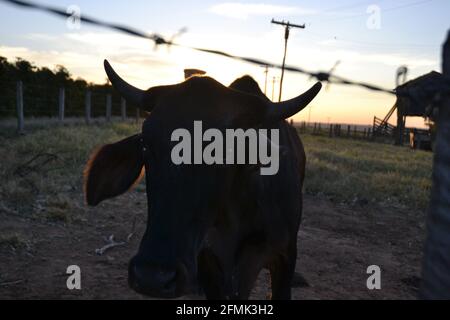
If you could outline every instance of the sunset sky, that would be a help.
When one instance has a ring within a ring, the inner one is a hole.
[[[282,63],[284,28],[269,23],[272,18],[307,25],[305,30],[292,30],[286,63],[313,71],[328,70],[339,60],[336,75],[394,89],[396,67],[408,65],[409,80],[432,70],[440,71],[441,46],[450,27],[450,0],[399,0],[361,1],[355,0],[337,1],[333,0],[319,1],[220,1],[134,1],[40,0],[38,2],[65,8],[73,4],[81,8],[81,13],[106,21],[119,23],[148,32],[156,32],[169,37],[183,27],[188,27],[188,32],[177,38],[178,42],[188,45],[223,50],[233,54],[259,58],[277,63]],[[58,64],[66,66],[74,77],[80,77],[92,82],[103,83],[105,78],[102,62],[106,57],[121,75],[131,83],[144,89],[154,85],[171,84],[182,81],[184,68],[200,68],[225,85],[245,74],[253,76],[264,90],[264,68],[185,49],[161,47],[154,51],[153,42],[82,23],[80,30],[69,28],[64,19],[36,11],[14,7],[0,0],[0,55],[13,61],[17,56],[32,61],[38,66],[53,67]],[[346,123],[371,124],[374,116],[383,117],[396,101],[393,96],[352,87],[332,85],[313,102],[312,107],[297,115],[294,120],[307,120],[311,110],[311,121]],[[285,76],[283,99],[291,98],[311,86],[313,81],[302,75],[288,72]],[[272,78],[280,76],[280,70],[269,70],[268,96],[272,97]],[[423,118],[409,120],[408,125],[422,126]],[[380,8],[380,20],[368,12]]]

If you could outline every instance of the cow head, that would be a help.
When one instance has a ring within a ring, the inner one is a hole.
[[[88,205],[96,205],[103,200],[116,196],[126,191],[138,180],[145,166],[148,206],[148,223],[138,253],[131,260],[129,266],[129,283],[136,291],[153,296],[170,298],[186,294],[195,287],[197,274],[197,259],[208,231],[218,223],[228,224],[226,214],[232,188],[242,167],[234,165],[175,165],[171,159],[171,151],[175,143],[171,141],[171,135],[176,129],[183,128],[193,133],[193,122],[201,119],[204,129],[212,128],[223,130],[230,128],[252,128],[268,122],[277,122],[293,115],[303,109],[320,91],[321,83],[316,84],[305,93],[293,99],[280,103],[273,103],[266,98],[224,86],[209,77],[195,77],[176,85],[155,87],[145,91],[133,87],[120,78],[105,60],[105,70],[114,88],[129,102],[151,113],[143,124],[142,134],[131,137],[117,143],[105,146],[93,155],[85,170],[85,192]]]

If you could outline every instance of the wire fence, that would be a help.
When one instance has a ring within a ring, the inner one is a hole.
[[[450,89],[450,32],[443,48],[443,79],[438,83],[421,89],[434,98],[429,112],[438,112],[437,140],[433,170],[433,188],[431,195],[430,208],[428,218],[428,235],[424,252],[424,261],[422,273],[422,287],[420,291],[421,297],[431,299],[450,299],[450,293],[450,204]],[[222,51],[183,45],[167,39],[156,33],[149,34],[127,26],[102,21],[98,19],[85,16],[79,16],[80,21],[153,41],[156,46],[162,45],[183,47],[198,51],[258,65],[265,65],[281,69],[282,65],[255,58],[238,56]],[[389,94],[393,94],[415,98],[414,94],[408,91],[398,92],[365,82],[356,81],[336,76],[328,72],[313,72],[299,67],[287,65],[284,70],[307,75],[320,81],[336,84],[361,87],[370,90]],[[17,0],[0,0],[25,8],[30,8],[47,12],[65,18],[70,18],[72,15],[58,8]]]
[[[43,122],[52,123],[46,119],[58,119],[60,123],[67,123],[66,118],[71,118],[71,122],[77,118],[83,120],[88,124],[92,122],[97,123],[100,119],[103,121],[110,121],[119,119],[123,121],[130,120],[138,122],[140,118],[141,114],[139,109],[132,106],[128,106],[125,100],[109,85],[101,86],[76,87],[72,86],[55,86],[17,81],[2,81],[0,84],[2,87],[2,94],[0,97],[0,119],[5,119],[1,122],[9,127],[12,119],[17,119],[17,131],[24,134],[25,120],[27,123],[36,122],[39,117],[46,120]]]
[[[283,69],[283,65],[252,57],[247,57],[235,55],[220,50],[184,45],[165,38],[161,35],[156,33],[149,33],[130,27],[115,23],[100,21],[102,20],[95,18],[81,15],[77,18],[82,22],[110,29],[119,32],[153,41],[156,47],[163,45],[180,47],[241,61],[259,66],[264,65],[274,68]],[[396,94],[394,90],[381,87],[381,86],[360,81],[355,81],[334,75],[329,72],[317,71],[313,72],[297,66],[285,65],[284,70],[291,72],[304,74],[319,81],[326,82],[333,84],[337,84],[361,87],[369,90],[391,94]],[[6,2],[19,6],[23,8],[28,8],[42,11],[65,18],[70,18],[73,16],[65,10],[55,7],[38,4],[26,1],[16,0],[0,0]]]
[[[328,72],[318,71],[310,71],[297,66],[283,65],[252,57],[237,56],[230,53],[218,50],[185,45],[175,42],[173,37],[169,40],[157,33],[147,33],[132,27],[112,22],[107,22],[100,19],[79,14],[76,18],[68,11],[57,7],[39,4],[30,1],[14,0],[0,0],[17,6],[41,11],[67,19],[74,18],[85,23],[106,28],[132,36],[143,38],[154,42],[155,46],[173,46],[186,48],[201,52],[220,56],[260,66],[263,65],[274,68],[283,69],[290,72],[303,74],[329,84],[337,84],[358,87],[377,92],[411,98],[417,101],[418,93],[407,90],[395,90],[384,88],[380,86],[366,82],[352,80],[334,75],[332,71]],[[58,88],[49,89],[41,88],[48,95],[43,97],[33,94],[32,98],[27,97],[25,103],[27,107],[24,112],[26,116],[32,115],[52,116],[60,116],[61,111],[57,93]],[[113,93],[112,100],[112,105],[105,110],[105,93],[93,91],[91,99],[91,112],[89,116],[96,117],[104,116],[108,117],[121,114],[119,98]],[[81,102],[81,95],[85,95],[84,92],[68,90],[66,93],[64,111],[67,116],[81,117],[86,115],[86,109]],[[436,92],[446,90],[450,83],[447,78],[437,87],[436,85],[422,87],[419,96],[432,95]],[[10,101],[0,113],[0,117],[7,115],[11,116],[16,112]],[[37,85],[25,85],[25,92]],[[14,90],[14,85],[10,85],[7,90]],[[126,110],[127,115],[131,115],[130,110]]]

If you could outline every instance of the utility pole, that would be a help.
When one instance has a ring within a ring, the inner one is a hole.
[[[271,23],[281,25],[285,27],[285,41],[284,54],[282,66],[282,70],[280,83],[279,102],[281,102],[282,94],[283,79],[284,79],[285,64],[287,51],[287,46],[290,32],[290,28],[296,28],[305,29],[305,25],[300,25],[292,24],[288,21],[289,22],[281,21],[277,21],[274,19],[272,19]]]
[[[311,123],[311,113],[313,105],[311,104],[310,103],[309,108],[308,123]]]
[[[267,65],[263,65],[261,66],[265,68],[264,72],[265,76],[265,80],[264,93],[266,96],[267,92],[267,86],[268,76],[269,66]]]
[[[272,82],[272,101],[274,101],[275,87],[276,82],[277,80],[275,76],[274,75]]]

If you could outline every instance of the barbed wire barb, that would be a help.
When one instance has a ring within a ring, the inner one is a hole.
[[[223,51],[205,48],[195,47],[181,44],[174,41],[174,37],[167,41],[162,35],[155,33],[149,34],[133,28],[119,24],[102,21],[98,19],[82,15],[79,16],[80,21],[95,25],[104,27],[130,35],[152,40],[156,47],[163,45],[170,47],[175,46],[189,49],[204,53],[216,55],[256,65],[266,65],[272,68],[282,69],[282,65],[261,59],[234,55]],[[328,72],[324,72],[320,71],[316,72],[308,71],[302,68],[289,65],[285,65],[285,70],[291,72],[303,74],[329,84],[335,84],[356,86],[370,90],[395,95],[395,91],[372,84],[351,80],[334,75]],[[69,18],[73,15],[61,9],[55,7],[43,5],[27,1],[17,0],[0,0],[24,8],[29,8],[42,11],[62,17]],[[184,28],[179,30],[185,30]]]

